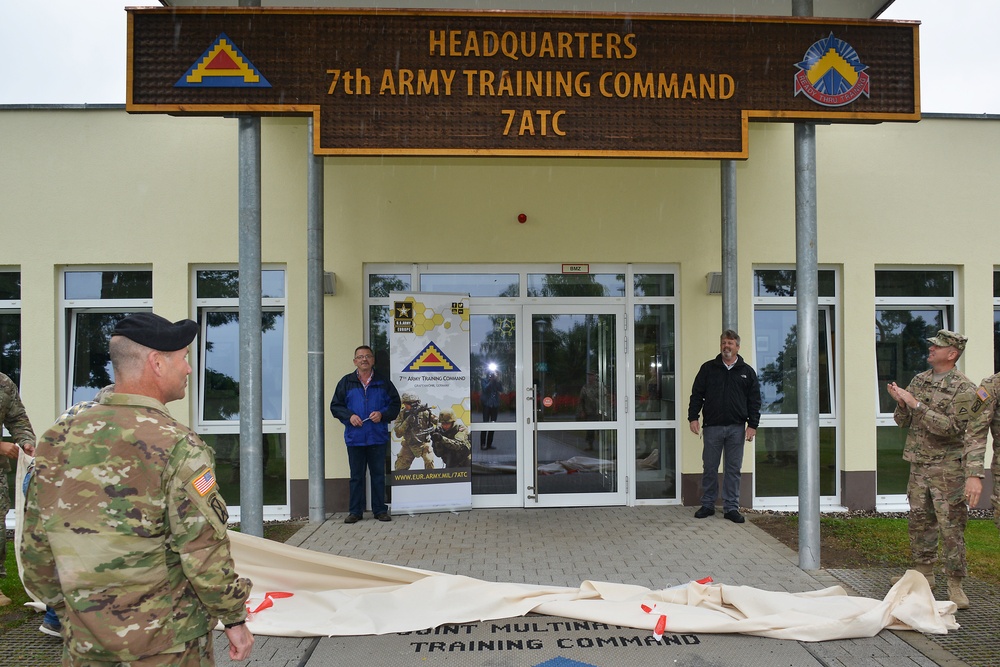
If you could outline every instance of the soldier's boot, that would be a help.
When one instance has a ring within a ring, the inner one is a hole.
[[[12,603],[12,600],[5,595],[1,592],[0,593],[0,607],[6,606]]]
[[[933,589],[936,582],[932,564],[916,564],[913,569],[923,574],[927,581],[929,586]],[[902,576],[891,577],[891,584],[895,585],[898,581],[902,579]]]
[[[970,602],[962,587],[963,577],[949,576],[948,581],[948,596],[951,601],[955,603],[958,609],[968,609],[970,606]]]

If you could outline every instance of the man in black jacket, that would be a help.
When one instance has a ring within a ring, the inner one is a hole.
[[[715,514],[715,504],[719,494],[718,472],[723,453],[725,458],[723,488],[722,492],[724,517],[736,523],[742,523],[746,520],[739,512],[741,470],[745,443],[753,440],[759,423],[761,402],[759,382],[755,371],[739,356],[740,338],[735,331],[728,329],[721,334],[719,355],[701,366],[693,385],[688,412],[689,427],[695,435],[700,434],[699,413],[702,414],[704,424],[703,471],[701,506],[695,514],[695,518],[704,518]]]

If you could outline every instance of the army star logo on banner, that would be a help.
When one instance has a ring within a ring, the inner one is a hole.
[[[233,43],[225,33],[221,33],[217,39],[174,85],[175,87],[204,88],[272,88],[267,80]]]

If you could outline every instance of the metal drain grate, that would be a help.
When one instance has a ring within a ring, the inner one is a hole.
[[[1000,626],[996,623],[1000,615],[1000,589],[978,580],[967,577],[963,583],[963,588],[970,600],[971,608],[956,612],[956,619],[961,626],[959,630],[945,635],[923,635],[926,639],[946,650],[972,667],[1000,667]],[[831,569],[827,571],[863,596],[881,599],[889,589],[891,577],[902,574],[902,570],[885,568],[861,570],[845,569]],[[936,600],[947,600],[947,577],[940,571],[936,576],[937,583],[933,590]]]

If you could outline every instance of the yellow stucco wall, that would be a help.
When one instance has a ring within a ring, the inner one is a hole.
[[[679,418],[683,424],[688,390],[699,365],[717,353],[722,299],[705,294],[705,273],[721,270],[720,169],[718,161],[507,158],[330,158],[325,159],[325,265],[337,275],[337,295],[325,298],[327,395],[350,366],[351,351],[364,339],[362,298],[365,263],[451,263],[646,262],[678,264]],[[65,265],[137,264],[153,268],[155,311],[172,318],[194,316],[189,279],[192,266],[238,262],[237,120],[129,115],[122,110],[0,110],[1,267],[19,267],[22,273],[23,393],[28,411],[40,432],[59,411],[64,374],[57,278]],[[845,471],[875,469],[873,298],[875,268],[902,265],[958,268],[957,327],[972,338],[962,366],[974,381],[992,372],[994,238],[1000,197],[994,182],[1000,123],[993,120],[926,119],[920,123],[817,127],[818,261],[841,272],[837,346]],[[262,146],[262,261],[286,265],[288,282],[289,453],[292,479],[307,478],[306,427],[306,120],[263,119]],[[752,341],[752,269],[758,265],[795,265],[793,137],[791,124],[751,124],[749,160],[737,164],[739,241],[740,328],[746,342]],[[347,477],[339,424],[327,416],[327,477]],[[700,443],[682,424],[682,473],[700,471]],[[174,413],[190,421],[188,401],[171,405]],[[752,361],[752,344],[741,350]]]

